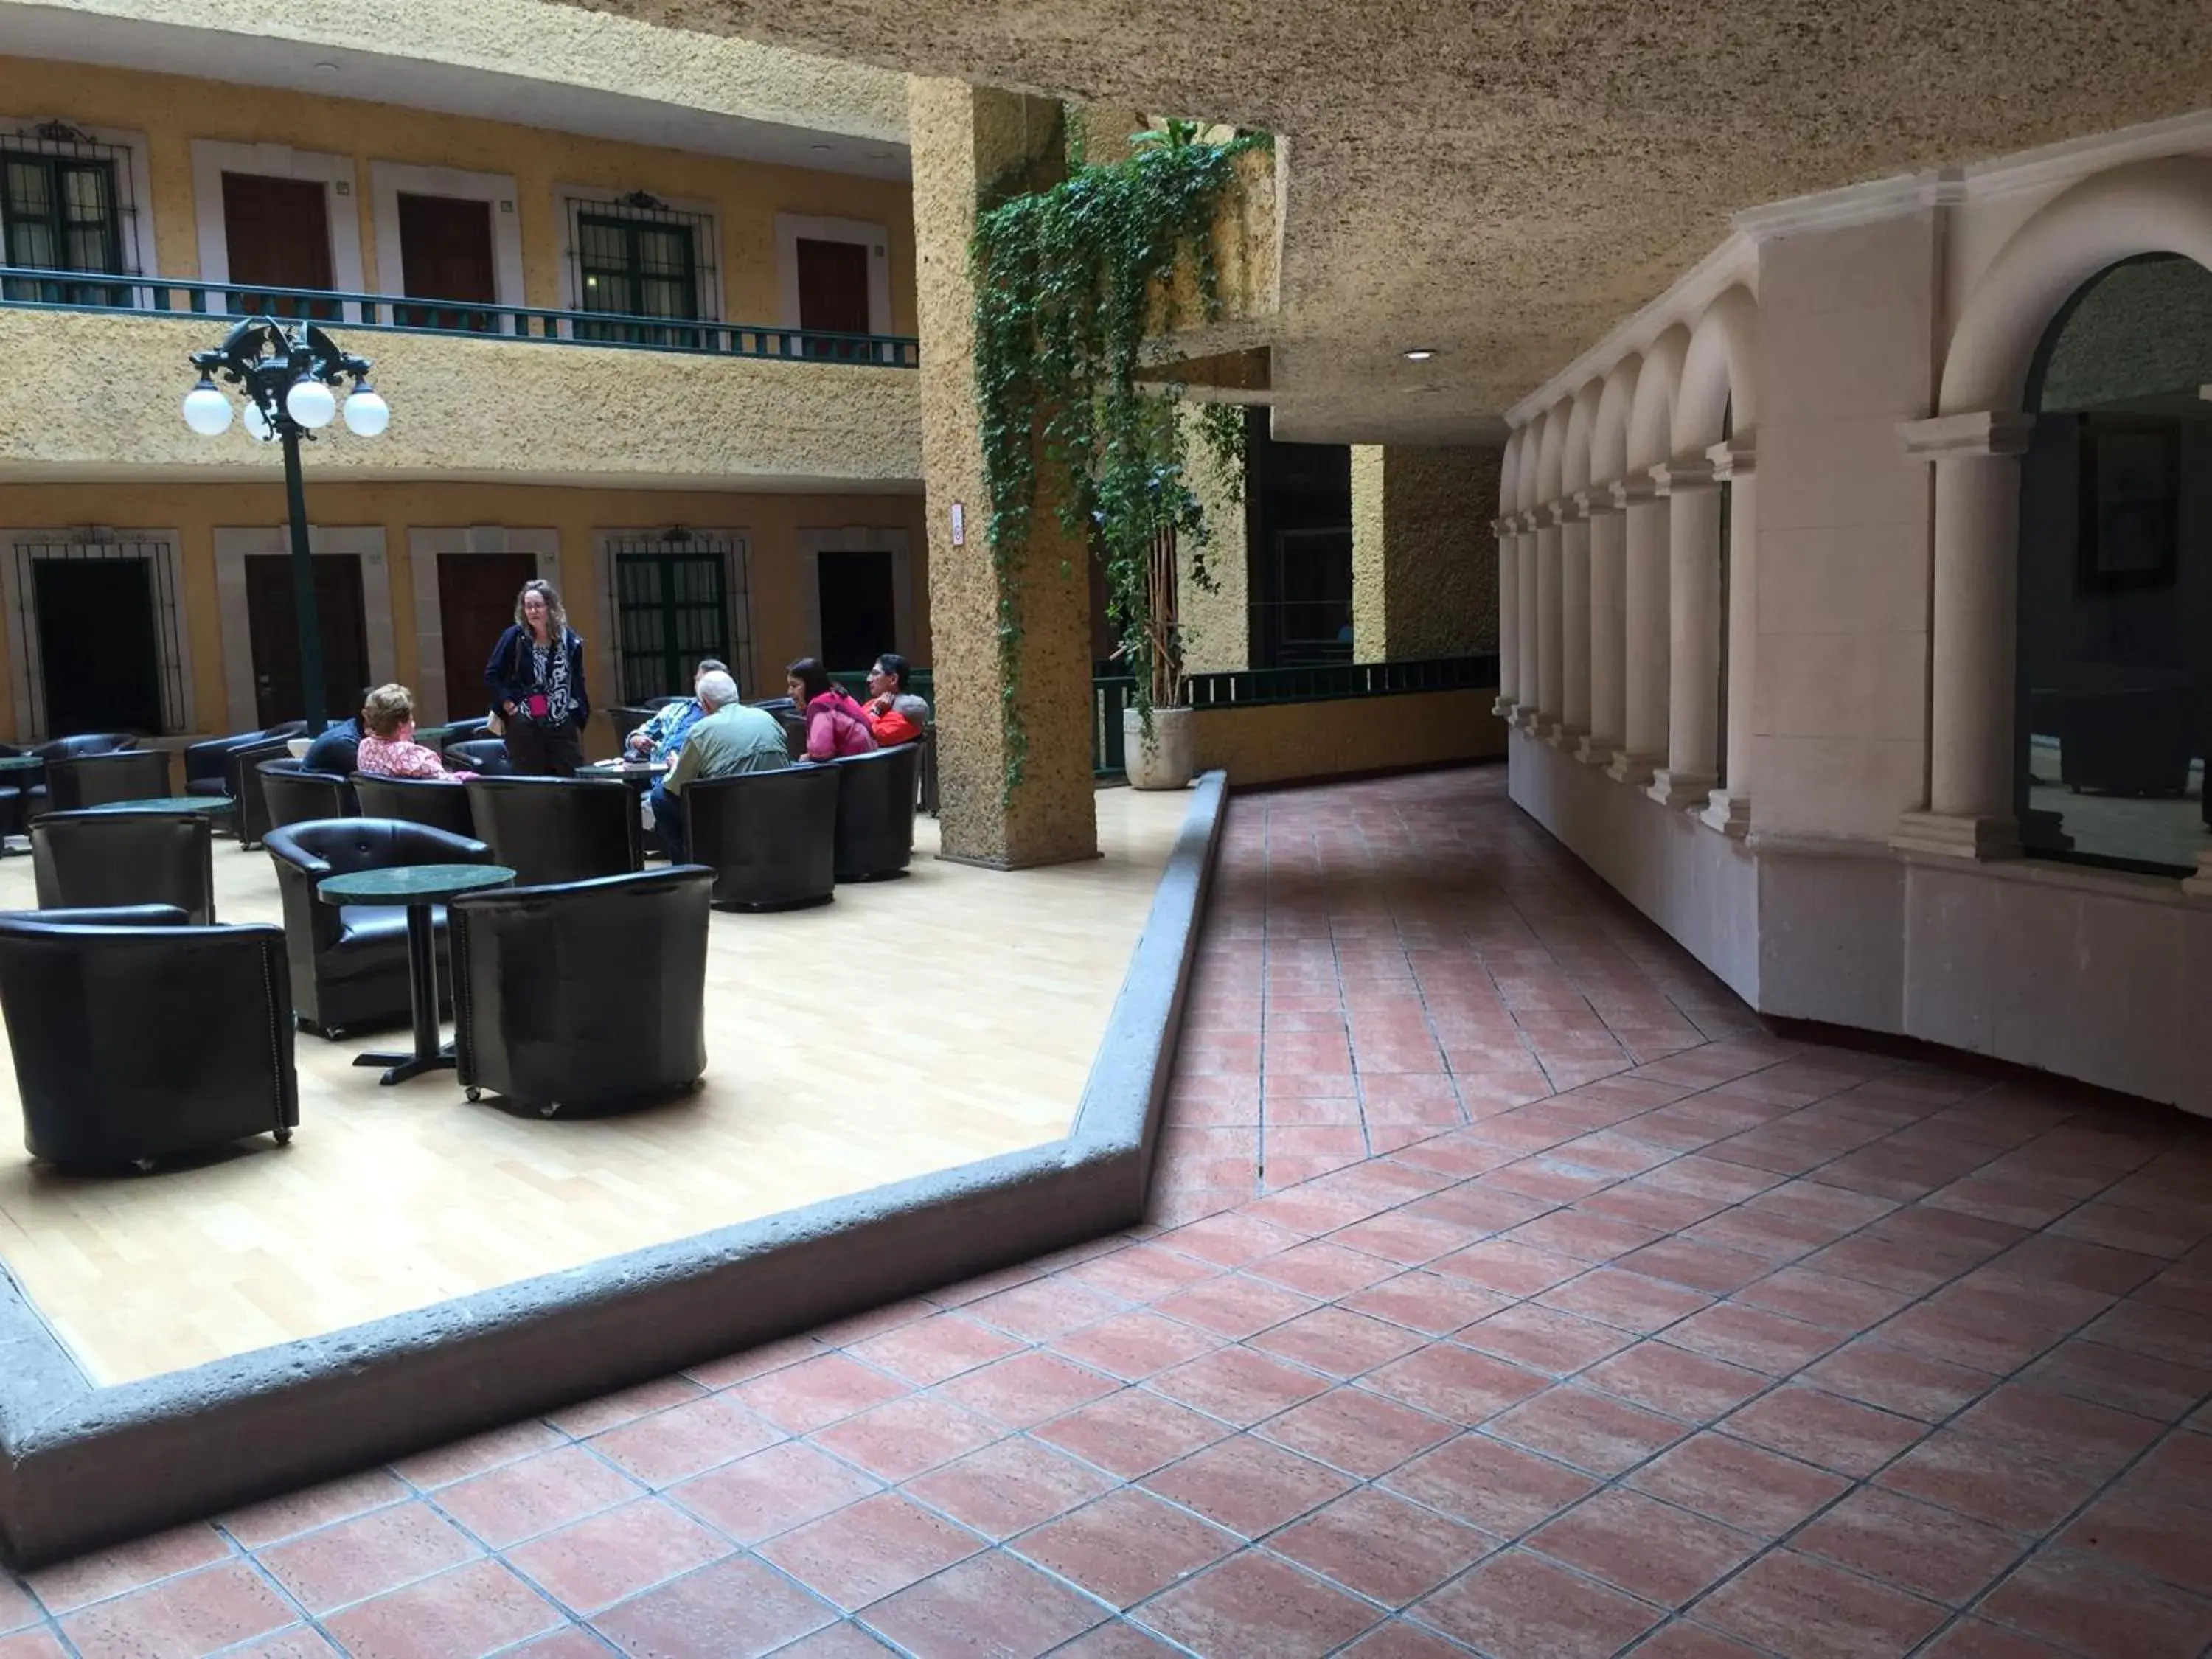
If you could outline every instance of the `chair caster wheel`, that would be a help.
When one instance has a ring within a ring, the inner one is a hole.
[[[154,1159],[142,1158],[131,1160],[131,1166],[135,1171],[142,1175],[151,1173],[155,1167]]]
[[[276,1129],[274,1133],[274,1139],[278,1146],[285,1146],[289,1144],[293,1137],[293,1130],[288,1127]]]
[[[475,1086],[469,1086],[465,1089],[465,1098],[471,1103],[479,1102],[482,1097],[482,1090]]]
[[[561,1109],[559,1103],[552,1103],[539,1109],[541,1117],[549,1119],[556,1115]]]

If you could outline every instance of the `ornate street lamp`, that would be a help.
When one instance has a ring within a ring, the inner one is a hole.
[[[301,320],[287,324],[262,316],[239,323],[217,349],[190,354],[201,379],[182,400],[182,415],[193,431],[212,438],[228,429],[234,410],[217,379],[239,390],[245,398],[241,423],[256,441],[280,441],[283,450],[303,708],[308,733],[319,736],[326,726],[322,651],[299,446],[340,414],[335,389],[351,379],[342,409],[344,425],[358,436],[374,437],[386,429],[390,410],[368,381],[369,361],[344,352],[320,329]]]

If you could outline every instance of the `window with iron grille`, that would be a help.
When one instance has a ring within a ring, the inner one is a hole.
[[[50,737],[91,732],[177,732],[187,729],[177,551],[168,537],[131,536],[107,540],[99,533],[13,542],[14,580],[20,601],[12,648],[25,666],[31,732]]]
[[[577,309],[626,318],[669,319],[685,322],[717,320],[714,300],[720,288],[713,261],[713,220],[707,215],[682,212],[641,191],[611,201],[571,200],[570,230]],[[628,343],[698,348],[702,331],[635,323],[578,323],[576,337]]]
[[[116,274],[135,274],[136,235],[128,151],[59,124],[49,124],[0,137],[0,233],[4,234],[4,263],[12,266]],[[13,277],[5,283],[5,297],[21,302],[123,306],[132,302],[129,286]]]
[[[611,550],[617,623],[618,665],[623,702],[635,704],[653,697],[689,693],[697,662],[709,657],[728,663],[747,695],[756,695],[750,683],[750,607],[744,541],[680,530],[657,536],[617,538]]]

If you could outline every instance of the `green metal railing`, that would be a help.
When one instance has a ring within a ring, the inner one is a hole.
[[[258,315],[307,319],[331,327],[757,359],[774,359],[905,368],[918,368],[918,342],[911,337],[858,335],[707,320],[445,301],[362,292],[241,286],[167,277],[133,276],[0,264],[0,307],[82,313],[238,319]]]

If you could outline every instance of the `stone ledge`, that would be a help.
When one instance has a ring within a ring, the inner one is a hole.
[[[1224,816],[1225,780],[1218,771],[1201,779],[1158,886],[1071,1127],[1061,1140],[168,1375],[104,1389],[91,1384],[12,1279],[0,1276],[0,1540],[15,1565],[33,1565],[370,1466],[1091,1238],[1141,1220],[1173,1053]]]

